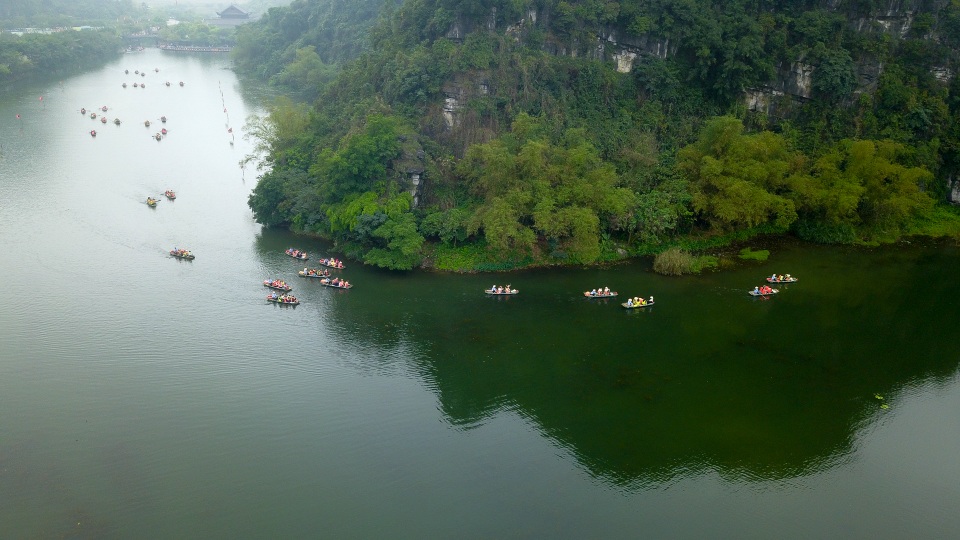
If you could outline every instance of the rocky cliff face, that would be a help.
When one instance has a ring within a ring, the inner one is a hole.
[[[630,73],[637,59],[643,56],[665,58],[678,54],[679,44],[652,31],[641,35],[632,35],[618,28],[601,28],[596,34],[595,42],[589,43],[565,43],[548,39],[542,47],[552,55],[583,56],[611,62],[620,73]],[[816,66],[799,59],[777,66],[775,77],[764,84],[744,90],[744,102],[748,110],[762,112],[775,117],[795,104],[811,99]],[[910,31],[918,13],[936,13],[951,0],[888,0],[881,8],[868,15],[856,14],[848,16],[849,25],[858,32],[869,33],[881,32],[896,39],[906,36]],[[443,113],[447,126],[452,129],[458,124],[458,113],[469,96],[496,90],[487,88],[466,88],[454,83],[445,88],[446,99]],[[854,95],[874,91],[883,69],[882,64],[874,59],[862,58],[856,61],[857,85]],[[524,32],[535,26],[548,27],[551,14],[544,10],[530,9],[522,19],[503,25],[505,34],[519,41]],[[481,28],[493,32],[498,30],[497,12],[494,7],[486,17],[475,21],[455,20],[446,35],[452,39],[463,39],[467,33]],[[934,76],[945,83],[952,79],[954,72],[950,67],[944,66],[933,69]],[[835,12],[845,8],[847,3],[840,0],[822,0],[821,7]],[[939,40],[938,36],[931,32],[926,39]]]

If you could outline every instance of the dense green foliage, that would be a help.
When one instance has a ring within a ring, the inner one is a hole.
[[[383,9],[364,52],[335,72],[328,68],[361,50],[334,46],[330,32],[338,23],[351,32],[370,22],[367,12],[334,20],[337,0],[317,0],[271,10],[268,19],[239,38],[238,67],[273,80],[314,103],[310,112],[296,112],[296,128],[273,123],[292,114],[293,104],[281,105],[262,126],[269,169],[250,200],[259,221],[333,237],[369,263],[407,269],[423,254],[450,268],[499,259],[543,264],[603,261],[633,253],[661,252],[668,244],[701,245],[763,233],[788,232],[819,242],[868,242],[892,241],[904,234],[956,232],[957,215],[937,208],[960,164],[960,0],[931,0],[890,27],[886,7],[874,2],[659,0],[614,2],[606,0],[407,0],[398,8]],[[785,87],[788,91],[755,111],[745,108],[745,92]],[[627,73],[616,71],[614,39],[638,53]],[[420,188],[411,183],[414,174],[424,177]],[[425,239],[438,245],[423,253]],[[476,256],[478,245],[490,256]]]
[[[193,20],[182,21],[174,25],[163,25],[157,34],[160,40],[167,43],[174,44],[217,47],[235,44],[235,29],[231,27],[224,28],[212,26],[197,18]]]
[[[271,8],[256,22],[242,26],[237,31],[237,44],[233,52],[233,58],[241,71],[271,83],[308,101],[315,99],[323,86],[335,77],[337,64],[357,57],[368,42],[368,30],[375,21],[386,0],[294,0],[288,7]]]
[[[27,34],[20,36],[5,33],[0,35],[0,81],[16,79],[34,73],[47,73],[93,65],[117,56],[121,48],[121,41],[112,31],[99,31],[87,30],[81,31],[67,30],[51,34]]]

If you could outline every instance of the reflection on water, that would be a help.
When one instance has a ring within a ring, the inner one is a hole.
[[[931,246],[892,253],[831,248],[793,247],[778,260],[806,279],[763,304],[744,294],[768,268],[751,268],[699,278],[666,279],[631,266],[604,271],[574,270],[521,273],[510,278],[524,293],[498,303],[480,293],[496,276],[441,276],[414,273],[387,285],[378,280],[375,293],[363,283],[378,276],[350,277],[358,286],[350,300],[366,308],[329,309],[332,326],[355,342],[372,342],[383,351],[420,343],[417,371],[437,393],[447,419],[457,426],[477,426],[504,409],[519,411],[598,476],[624,488],[639,489],[680,476],[716,471],[731,482],[793,478],[844,463],[853,449],[857,431],[887,413],[873,395],[885,395],[885,403],[896,403],[903,385],[925,385],[954,379],[959,355],[948,345],[958,331],[949,329],[942,339],[930,335],[931,314],[944,321],[960,315],[957,304],[927,283],[948,283],[958,253],[954,247]],[[657,290],[657,309],[625,311],[617,303],[585,299],[577,294],[591,283],[616,280],[620,290]],[[842,270],[850,265],[872,269],[869,283]]]
[[[667,278],[653,274],[645,261],[606,269],[530,270],[505,276],[386,272],[350,261],[339,274],[356,286],[348,291],[329,289],[295,274],[306,265],[283,254],[291,246],[318,256],[343,255],[321,241],[259,228],[246,205],[254,174],[238,165],[250,148],[237,129],[256,106],[244,99],[222,58],[146,52],[63,82],[32,82],[0,95],[0,236],[7,256],[0,258],[0,273],[18,285],[0,311],[0,521],[4,536],[101,538],[294,537],[319,529],[334,537],[636,537],[639,530],[658,537],[956,536],[960,523],[954,509],[941,503],[959,498],[960,472],[954,455],[960,428],[950,420],[960,403],[957,342],[958,291],[951,272],[960,258],[956,245],[905,245],[880,250],[778,245],[769,262],[697,277]],[[129,121],[93,140],[77,106],[102,104]],[[123,67],[151,70],[156,64],[162,76],[188,82],[182,89],[150,83],[135,93],[121,87]],[[601,286],[658,300],[656,307],[625,311],[616,300],[586,299],[581,291]],[[765,302],[745,294],[772,272],[789,272],[801,280]],[[293,309],[266,303],[262,280],[284,278],[303,303]],[[166,115],[171,133],[157,144],[141,120]],[[491,299],[482,290],[508,280],[521,294]],[[179,197],[148,210],[143,200],[173,188]],[[174,246],[192,250],[198,258],[188,263],[168,256]],[[39,93],[46,95],[46,113],[36,107]],[[13,118],[26,110],[22,131]]]

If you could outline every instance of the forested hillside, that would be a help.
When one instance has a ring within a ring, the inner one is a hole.
[[[242,70],[266,66],[293,74],[310,54],[332,54],[325,67],[364,52],[311,83],[317,95],[310,108],[282,101],[265,120],[253,126],[268,149],[269,167],[249,201],[259,222],[332,237],[359,259],[388,268],[410,268],[424,262],[448,269],[503,269],[524,264],[586,263],[660,251],[669,246],[703,247],[763,233],[788,233],[819,242],[868,243],[892,241],[909,234],[958,234],[957,213],[946,204],[960,167],[960,0],[875,1],[547,0],[408,0],[399,7],[383,8],[364,49],[338,47],[333,28],[303,14],[336,12],[337,1],[314,0],[275,10],[249,34],[268,46],[256,63],[237,58]],[[367,16],[344,20],[356,29]]]
[[[369,30],[386,0],[295,0],[289,6],[269,9],[257,24],[241,26],[237,32],[237,44],[234,51],[234,60],[241,72],[271,83],[296,96],[312,100],[317,97],[322,87],[336,76],[337,65],[357,57],[369,44]]]
[[[86,66],[91,66],[117,56],[121,48],[121,41],[114,31],[98,31],[88,30],[82,31],[67,30],[52,34],[30,34],[18,36],[6,33],[0,35],[0,82],[17,79],[35,73],[52,73],[64,70],[71,70]]]

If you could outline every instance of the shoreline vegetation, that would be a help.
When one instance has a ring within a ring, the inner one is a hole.
[[[290,97],[277,98],[266,117],[250,119],[244,131],[255,139],[265,168],[248,202],[258,223],[326,238],[351,259],[393,270],[500,271],[537,266],[607,264],[633,257],[658,256],[663,272],[676,273],[723,267],[712,253],[732,245],[766,250],[756,239],[780,235],[822,244],[881,245],[912,236],[960,237],[960,211],[947,203],[960,162],[960,3],[921,7],[916,13],[887,13],[865,3],[786,3],[767,10],[747,1],[690,0],[682,18],[671,2],[480,2],[471,10],[452,0],[415,0],[387,8],[367,4],[361,15],[343,9],[344,0],[325,0],[272,9],[259,21],[239,28],[233,58],[240,74],[257,74]],[[638,54],[625,69],[614,56],[618,43],[599,53],[589,48],[602,28],[616,29],[617,39],[674,44],[666,56]],[[768,103],[746,105],[748,94],[793,83],[777,66],[808,66],[807,85]],[[895,28],[854,24],[880,15],[909,25]],[[352,34],[354,42],[330,41],[332,28],[369,28]],[[315,26],[293,29],[283,24],[288,19],[311,20]],[[529,17],[530,10],[548,10],[552,17]],[[763,257],[751,249],[744,258]],[[496,7],[495,22],[486,15]]]

